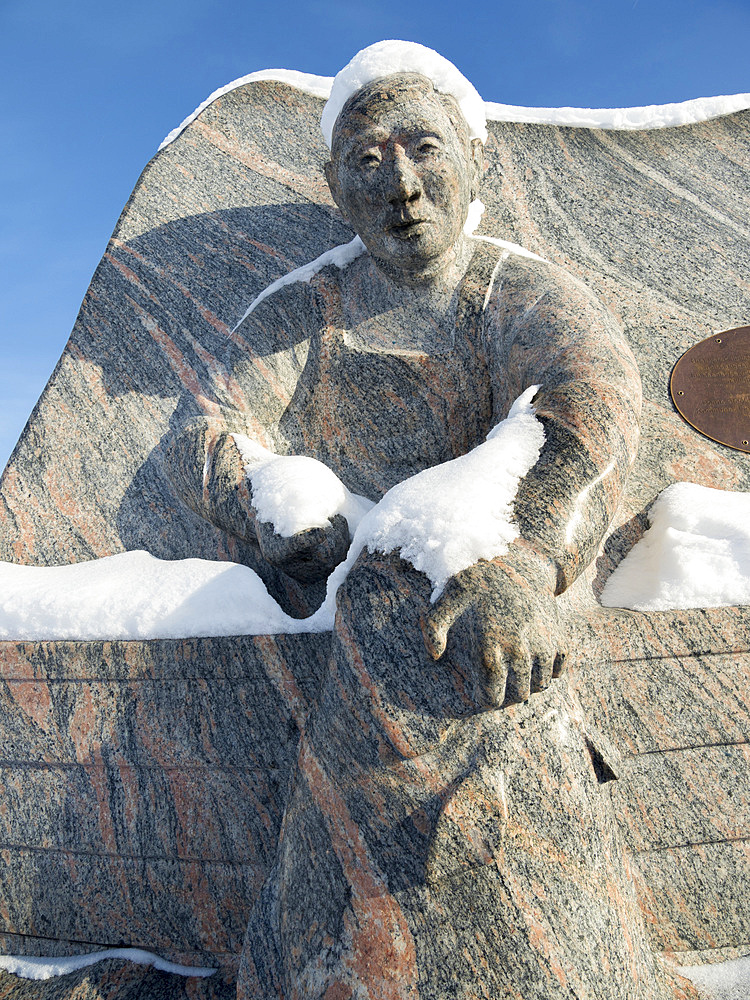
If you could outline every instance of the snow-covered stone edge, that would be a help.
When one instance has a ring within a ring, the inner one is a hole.
[[[508,105],[494,102],[485,102],[487,120],[620,130],[655,129],[697,123],[750,108],[750,93],[699,98],[683,102],[632,108],[592,109],[566,107],[560,108],[538,108]],[[266,80],[284,83],[317,97],[328,99],[334,78],[285,69],[268,69],[250,73],[217,89],[177,127],[168,134],[159,147],[159,152],[176,139],[198,116],[202,111],[222,96],[248,83]]]
[[[448,579],[482,559],[501,557],[519,534],[512,510],[518,485],[539,458],[545,432],[532,403],[539,386],[529,386],[483,442],[464,455],[421,471],[391,488],[378,504],[349,492],[330,469],[308,456],[278,456],[241,435],[234,436],[252,483],[254,502],[262,520],[273,524],[282,536],[325,524],[337,512],[347,518],[351,540],[347,556],[329,577],[325,602],[307,619],[290,618],[269,594],[260,577],[246,565],[196,559],[160,560],[143,551],[121,553],[88,562],[52,567],[32,567],[0,562],[0,638],[12,641],[181,638],[229,635],[260,635],[330,631],[334,625],[337,590],[363,550],[386,553],[400,550],[401,556],[428,577],[433,586],[432,601],[437,599]]]
[[[108,959],[120,959],[140,965],[152,966],[157,970],[185,977],[211,977],[217,969],[185,966],[170,962],[148,951],[132,948],[116,948],[68,957],[43,957],[0,955],[0,970],[31,980],[44,980],[59,976],[66,975]]]
[[[736,959],[714,964],[686,966],[674,966],[675,970],[693,983],[707,1000],[746,1000],[750,995],[750,954]]]

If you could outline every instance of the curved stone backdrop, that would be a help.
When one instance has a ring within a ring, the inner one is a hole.
[[[750,459],[698,435],[676,414],[667,391],[671,367],[687,348],[713,332],[750,323],[750,111],[703,123],[645,133],[490,122],[482,233],[508,238],[578,274],[622,322],[642,371],[645,405],[640,452],[617,521],[592,572],[565,597],[576,634],[572,681],[600,743],[610,745],[620,779],[602,786],[612,795],[639,877],[639,895],[654,945],[686,962],[710,961],[747,951],[750,920],[750,649],[748,608],[642,614],[601,609],[595,599],[610,571],[643,531],[648,504],[668,483],[685,479],[729,490],[750,490]],[[300,728],[315,695],[326,657],[327,636],[113,643],[0,643],[0,949],[40,954],[126,944],[205,964],[214,958],[232,980],[251,906],[271,864]],[[242,86],[213,103],[145,168],[92,280],[70,340],[5,470],[0,489],[0,559],[28,564],[55,565],[142,547],[163,558],[233,559],[261,569],[271,592],[301,612],[305,601],[259,567],[253,547],[229,540],[179,503],[161,470],[162,447],[173,423],[212,409],[221,346],[253,297],[274,279],[352,236],[333,206],[321,171],[326,152],[318,125],[322,101],[283,84],[260,82]]]

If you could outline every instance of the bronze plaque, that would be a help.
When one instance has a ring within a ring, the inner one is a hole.
[[[670,391],[677,410],[688,423],[705,436],[734,449],[750,453],[750,325],[715,334],[690,348],[675,365],[670,379]]]

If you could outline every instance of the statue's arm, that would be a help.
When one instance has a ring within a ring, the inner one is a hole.
[[[254,541],[257,537],[256,522],[249,482],[233,433],[248,435],[244,411],[220,406],[212,414],[193,418],[186,423],[178,425],[172,433],[166,449],[166,471],[174,489],[182,502],[202,518],[230,534],[247,541]]]
[[[178,496],[196,514],[223,530],[246,541],[256,541],[258,533],[249,480],[234,434],[243,435],[273,451],[279,450],[278,427],[283,410],[278,400],[291,397],[299,374],[289,360],[295,346],[290,343],[283,302],[272,302],[261,306],[227,337],[225,354],[214,362],[211,391],[202,397],[203,414],[193,414],[173,427],[166,449],[166,471]]]
[[[539,459],[521,483],[514,504],[515,517],[526,545],[552,566],[555,594],[561,594],[591,562],[611,522],[637,451],[641,409],[641,383],[637,365],[619,324],[604,306],[575,278],[558,268],[535,263],[513,270],[498,304],[496,318],[497,367],[503,361],[521,389],[531,384],[541,385],[533,404],[545,431],[545,443]],[[524,279],[530,270],[535,281]]]
[[[253,502],[252,483],[235,436],[240,435],[279,455],[287,454],[291,446],[280,431],[281,420],[294,395],[307,360],[310,336],[316,320],[316,299],[309,285],[299,282],[264,300],[229,338],[225,357],[216,366],[213,396],[204,403],[206,412],[174,427],[166,448],[166,472],[178,497],[194,512],[223,531],[249,542],[257,542],[263,559],[302,582],[325,577],[345,556],[349,541],[347,521],[337,514],[326,527],[315,527],[287,538],[277,534],[272,523],[259,519]]]
[[[475,564],[452,579],[424,622],[425,639],[434,657],[443,654],[451,627],[470,616],[479,632],[479,648],[487,673],[490,704],[526,699],[531,691],[542,689],[563,666],[565,652],[556,599],[591,562],[612,519],[637,449],[641,399],[640,379],[635,361],[614,318],[577,280],[553,266],[518,261],[504,268],[491,305],[488,351],[500,419],[511,401],[530,385],[541,385],[533,404],[546,433],[539,460],[520,482],[513,510],[520,534],[504,556]]]
[[[257,544],[264,560],[301,582],[308,582],[326,577],[345,556],[349,545],[349,529],[345,518],[338,514],[330,519],[328,526],[311,528],[288,537],[277,533],[272,523],[259,518],[253,502],[252,485],[234,435],[249,436],[247,423],[237,411],[228,409],[214,415],[195,419],[181,428],[172,438],[167,453],[167,471],[176,491],[185,504],[201,517],[229,534]],[[256,427],[255,441],[262,436]]]

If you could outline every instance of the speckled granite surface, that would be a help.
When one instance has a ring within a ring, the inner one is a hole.
[[[674,413],[668,394],[668,372],[684,350],[713,331],[746,324],[750,315],[750,114],[742,113],[698,125],[646,133],[617,133],[530,125],[492,124],[482,196],[488,208],[481,231],[516,241],[581,277],[622,324],[641,369],[645,401],[638,458],[611,535],[591,573],[566,596],[576,651],[565,688],[580,704],[589,726],[615,747],[621,779],[604,783],[600,794],[613,797],[652,942],[678,956],[749,946],[748,691],[750,651],[747,608],[641,615],[599,609],[594,599],[608,573],[643,530],[645,508],[661,488],[681,478],[727,489],[750,489],[750,459],[699,436]],[[120,644],[0,644],[3,803],[0,813],[0,930],[5,950],[44,953],[53,937],[66,949],[123,943],[156,948],[168,957],[201,960],[213,954],[233,976],[251,906],[271,866],[300,726],[322,675],[328,640],[293,637]],[[285,607],[303,614],[321,593],[269,572],[251,544],[231,539],[183,507],[165,477],[162,457],[171,429],[216,406],[216,357],[250,300],[271,280],[351,236],[334,209],[321,171],[325,153],[317,125],[321,102],[279,84],[257,83],[232,92],[209,108],[146,168],[91,284],[69,344],[9,463],[0,487],[0,557],[40,565],[76,561],[142,546],[161,557],[232,558],[255,566]],[[409,914],[420,913],[407,886],[402,902]]]
[[[15,936],[10,951],[45,953],[50,941],[65,940],[75,954],[86,944],[151,947],[179,963],[235,967],[247,920],[247,901],[256,895],[274,856],[289,770],[296,758],[300,727],[318,687],[327,652],[327,637],[282,636],[174,641],[3,644],[3,676],[0,687],[3,734],[0,896],[6,917],[0,932]]]

